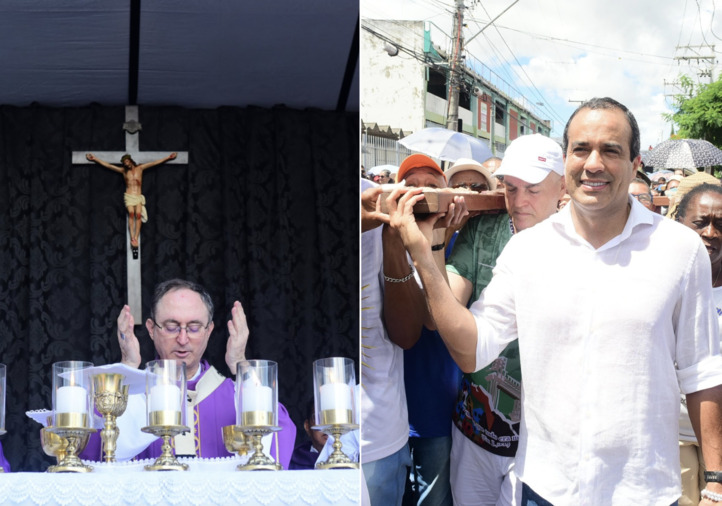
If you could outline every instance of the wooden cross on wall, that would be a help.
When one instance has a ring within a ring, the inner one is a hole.
[[[72,164],[95,164],[86,158],[86,153],[91,152],[99,158],[110,161],[117,164],[123,155],[129,154],[139,165],[166,157],[171,153],[140,151],[138,133],[141,129],[137,106],[125,106],[125,122],[123,126],[125,132],[125,151],[72,151]],[[130,234],[127,221],[126,224],[127,290],[127,301],[136,325],[142,323],[141,268],[140,245],[140,236],[138,240],[138,258],[134,260],[130,242]],[[177,157],[164,163],[188,165],[188,152],[177,152]]]

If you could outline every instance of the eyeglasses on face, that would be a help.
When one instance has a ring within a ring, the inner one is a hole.
[[[639,201],[642,202],[646,202],[651,203],[653,202],[653,198],[651,194],[652,193],[642,193],[640,194],[630,194],[634,197]]]
[[[178,336],[182,329],[186,331],[187,336],[194,337],[200,334],[203,330],[207,329],[210,323],[204,325],[204,324],[197,322],[191,322],[182,327],[178,322],[172,321],[167,321],[160,324],[153,320],[154,325],[159,328],[164,335],[171,337]]]
[[[488,185],[485,183],[459,183],[452,186],[452,188],[456,189],[461,188],[469,189],[473,191],[479,192],[488,190]]]

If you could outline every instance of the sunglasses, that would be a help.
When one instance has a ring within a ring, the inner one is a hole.
[[[460,183],[452,186],[453,189],[463,188],[478,192],[487,191],[488,189],[488,185],[484,183],[474,183],[470,184],[466,183]]]

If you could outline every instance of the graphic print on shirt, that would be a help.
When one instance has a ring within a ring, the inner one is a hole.
[[[518,348],[515,341],[505,349],[501,356],[485,368],[471,375],[463,375],[462,386],[453,415],[454,423],[467,437],[486,450],[501,456],[515,456],[518,442],[521,414],[521,387]]]

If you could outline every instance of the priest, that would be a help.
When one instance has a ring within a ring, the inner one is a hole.
[[[172,279],[161,283],[155,289],[150,315],[145,324],[159,359],[180,360],[186,364],[188,398],[187,403],[187,423],[192,432],[175,437],[175,452],[177,456],[194,456],[202,458],[229,456],[223,441],[222,426],[236,425],[234,383],[202,358],[213,330],[213,302],[206,290],[197,283],[179,279]],[[134,456],[139,459],[159,457],[162,441],[139,430],[145,423],[145,401],[143,394],[130,396],[126,413],[117,420],[121,430],[117,443],[116,457],[120,460]],[[237,362],[245,360],[245,350],[249,334],[246,318],[240,302],[236,301],[231,311],[232,317],[228,324],[229,336],[226,351],[226,362],[234,377]],[[287,470],[293,452],[296,435],[296,429],[285,407],[278,403],[278,420],[282,430],[271,437],[270,454]],[[123,364],[135,368],[140,367],[141,359],[139,342],[134,333],[134,320],[128,305],[121,310],[117,323],[117,331]],[[91,460],[102,460],[101,440],[95,433],[80,457]]]

